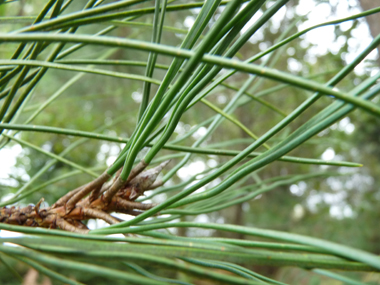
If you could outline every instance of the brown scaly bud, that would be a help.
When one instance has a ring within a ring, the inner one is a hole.
[[[143,194],[145,190],[150,189],[150,186],[153,185],[158,176],[161,172],[164,167],[171,161],[169,160],[162,163],[156,167],[150,169],[143,172],[138,175],[127,184],[125,188],[119,190],[118,196],[120,196],[127,200],[132,201]]]

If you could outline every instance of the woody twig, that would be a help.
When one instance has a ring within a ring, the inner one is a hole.
[[[154,168],[144,171],[146,164],[142,161],[132,170],[130,175],[126,181],[120,180],[120,170],[115,176],[112,182],[106,183],[110,177],[106,172],[93,181],[71,191],[62,197],[50,207],[41,209],[42,199],[34,206],[29,206],[22,208],[13,207],[9,208],[5,207],[0,209],[0,222],[19,225],[49,228],[59,228],[63,230],[84,234],[89,232],[89,228],[82,222],[93,218],[103,220],[109,224],[114,224],[120,222],[120,219],[112,216],[111,213],[122,213],[135,216],[145,210],[153,208],[154,204],[136,202],[135,200],[147,190],[156,188],[163,184],[161,181],[156,181],[157,177],[162,170],[168,163],[167,161]]]

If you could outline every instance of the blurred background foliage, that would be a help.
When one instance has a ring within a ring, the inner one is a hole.
[[[183,221],[215,222],[267,228],[313,236],[356,247],[380,255],[380,184],[379,119],[362,111],[355,111],[291,152],[292,156],[357,162],[364,165],[360,168],[353,168],[290,163],[277,161],[253,173],[240,186],[256,183],[278,176],[313,173],[325,171],[338,174],[335,176],[314,178],[280,186],[249,201],[219,211],[182,217]],[[69,85],[46,109],[32,120],[31,124],[99,132],[107,135],[128,138],[136,127],[138,111],[142,96],[142,82],[138,81],[91,74],[83,74],[51,69],[33,91],[33,95],[14,123],[25,123],[38,108],[64,85]],[[371,39],[369,24],[380,26],[378,13],[372,23],[363,18],[327,28],[323,39],[323,31],[299,38],[287,44],[269,64],[274,68],[304,77],[312,76],[318,82],[325,83],[351,60]],[[339,17],[360,13],[363,4],[357,1],[310,1],[291,1],[257,33],[238,53],[237,58],[246,59],[272,46],[297,17],[301,18],[288,34],[292,34],[312,24],[319,10],[319,22]],[[268,92],[280,84],[266,79],[254,89],[248,88],[247,92],[272,105],[276,112],[255,100],[245,100],[232,115],[259,137],[310,96],[306,91],[289,86]],[[68,147],[77,144],[65,157],[99,173],[116,158],[123,145],[117,143],[44,133],[20,132],[17,137],[58,155]],[[11,142],[0,151],[2,168],[0,183],[3,202],[52,160],[40,152]],[[12,31],[30,24],[46,1],[38,0],[33,1],[22,0],[0,5],[1,33]],[[255,271],[289,284],[339,284],[343,283],[306,270],[287,267],[252,266]],[[201,146],[242,151],[253,140],[244,132],[229,121],[225,121]],[[107,49],[89,45],[60,60],[69,63],[71,59],[92,59],[105,57],[109,60],[146,62],[148,53],[142,51],[122,49]],[[161,42],[175,47],[180,44],[199,10],[193,9],[167,13],[164,29]],[[23,200],[20,204],[37,203],[42,196],[48,206],[64,194],[89,180],[90,175],[79,174],[47,186]],[[189,162],[167,182],[166,186],[177,185],[199,172],[227,161],[228,157],[194,154]],[[135,19],[136,24],[125,24],[115,21],[117,28],[108,35],[150,41],[152,15],[145,15]],[[216,113],[200,101],[183,116],[171,140],[181,137]],[[379,69],[378,55],[374,52],[337,86],[341,90],[350,90]],[[223,109],[247,78],[247,74],[237,73],[224,82],[231,88],[219,87],[206,99]],[[293,131],[333,100],[324,96],[281,132],[267,142],[271,146]],[[246,235],[210,230],[180,228],[176,233],[183,236],[210,236],[249,239]],[[73,171],[69,165],[59,162],[54,164],[33,183],[32,187]],[[104,70],[144,75],[145,66],[119,65],[98,65]],[[379,274],[350,272],[345,275],[373,284],[380,282]],[[164,69],[155,69],[154,78],[161,80],[165,74],[165,67],[171,63],[171,57],[158,55],[157,61]],[[80,34],[94,34],[108,26],[109,22],[79,27]],[[9,270],[0,265],[0,284],[18,284]],[[0,57],[7,60],[12,56],[16,44],[0,45]],[[10,265],[24,277],[33,274],[24,264],[9,260]],[[179,145],[190,146],[205,132],[206,124]],[[109,280],[89,275],[79,278],[86,284],[108,284]],[[79,0],[71,2],[64,15],[82,9],[86,1]],[[152,197],[153,202],[163,202],[170,194],[163,193]],[[32,284],[51,284],[40,276]],[[5,17],[20,16],[18,21],[5,21]],[[153,4],[148,1],[139,5],[149,8]],[[205,281],[187,280],[199,284],[212,284]],[[40,54],[37,59],[46,59],[47,51]],[[174,152],[163,149],[161,157]],[[149,271],[161,271],[148,265]],[[116,263],[114,268],[127,269]],[[68,276],[77,274],[59,271]],[[379,1],[372,1],[374,6],[379,6]],[[172,166],[182,158],[172,160]],[[158,86],[152,85],[152,94]],[[269,6],[263,5],[261,13]],[[113,279],[113,284],[123,284]]]

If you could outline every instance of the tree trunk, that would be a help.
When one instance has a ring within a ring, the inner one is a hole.
[[[380,34],[380,18],[379,14],[375,14],[365,17],[369,27],[371,35],[374,38]],[[380,3],[380,1],[378,0],[361,0],[359,1],[363,11],[379,7]],[[378,51],[378,56],[377,60],[380,65],[380,45],[377,49]]]

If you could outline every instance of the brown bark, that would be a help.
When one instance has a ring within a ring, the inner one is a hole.
[[[365,17],[369,27],[371,35],[374,38],[380,34],[380,17],[379,13],[371,15]],[[380,1],[378,0],[361,0],[359,1],[363,11],[376,8],[380,6]],[[380,47],[379,45],[377,49],[378,51],[378,56],[377,61],[380,66]]]
[[[42,209],[40,207],[43,201],[43,197],[35,206],[31,205],[23,208],[8,207],[0,208],[0,222],[10,224],[38,227],[51,228],[59,228],[63,230],[84,234],[89,232],[89,230],[82,221],[93,218],[97,219],[101,219],[110,224],[120,223],[120,220],[110,215],[111,212],[126,213],[132,215],[136,215],[155,206],[154,204],[135,202],[134,200],[140,196],[153,185],[158,175],[167,164],[167,161],[156,167],[142,172],[143,168],[139,164],[137,169],[132,170],[132,178],[127,180],[128,182],[123,182],[121,186],[117,185],[118,190],[110,196],[112,201],[107,201],[104,196],[111,190],[105,183],[110,177],[106,172],[93,181],[68,193],[58,200],[53,206]],[[91,196],[84,197],[92,191],[97,191],[100,196],[96,199],[92,201]],[[114,185],[120,180],[118,175],[112,185]]]

